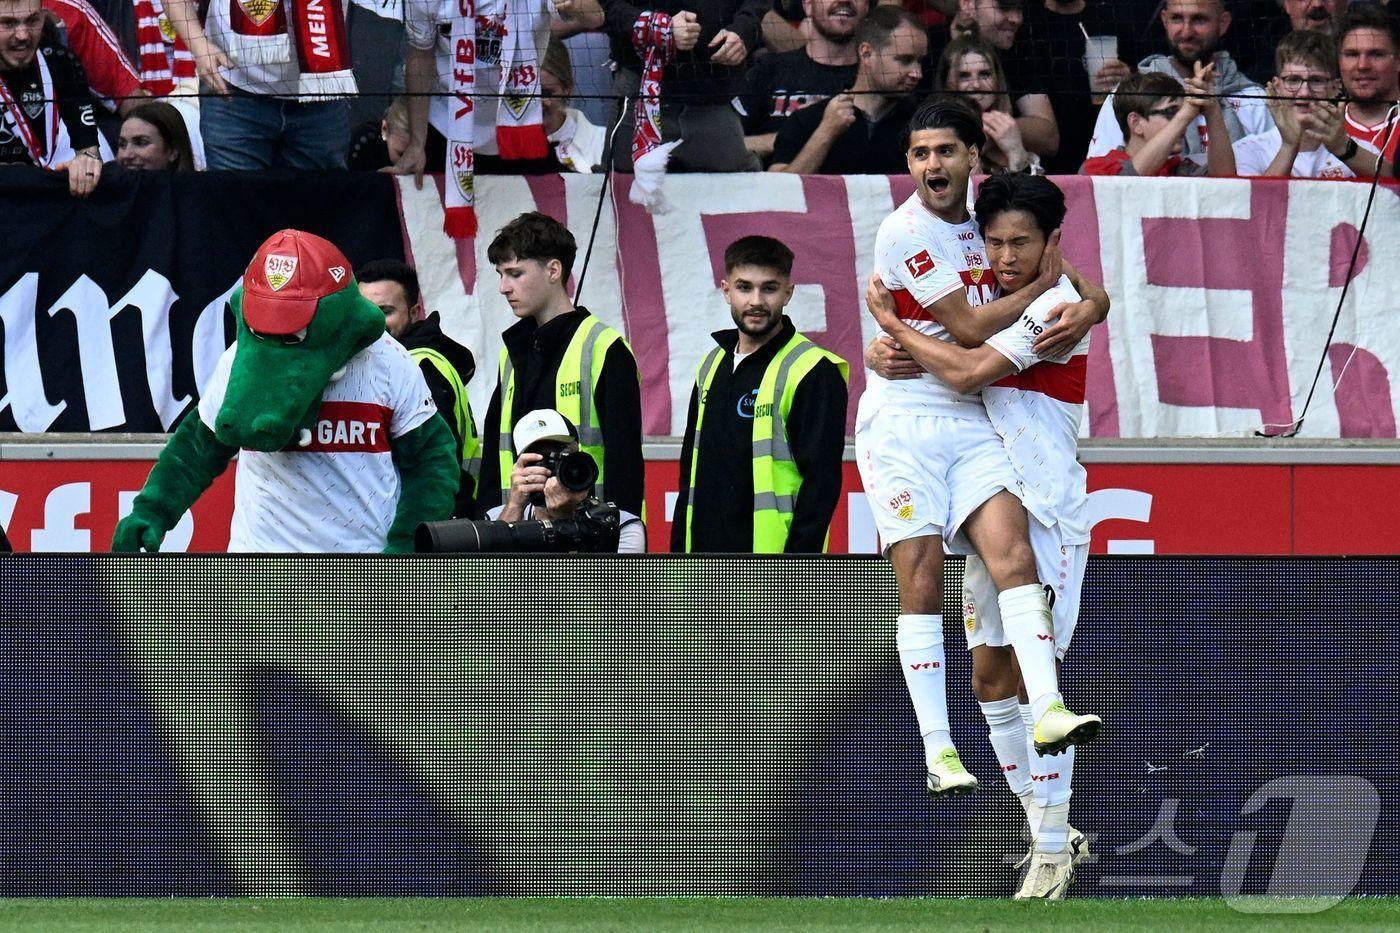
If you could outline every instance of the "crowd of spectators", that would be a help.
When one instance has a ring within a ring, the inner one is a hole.
[[[1400,4],[1369,0],[722,0],[664,0],[644,8],[629,0],[473,0],[470,28],[453,0],[0,0],[0,160],[69,171],[74,195],[91,191],[107,162],[126,170],[359,169],[419,174],[445,169],[450,139],[464,139],[476,173],[631,171],[639,139],[678,143],[668,158],[672,172],[898,173],[904,170],[898,132],[914,104],[931,94],[951,94],[979,113],[989,142],[981,154],[984,172],[1254,175],[1343,178],[1374,173],[1379,151],[1393,164],[1400,135],[1394,108],[1400,97]],[[601,86],[593,50],[608,45],[611,94],[570,102],[576,92]],[[544,138],[538,145],[507,140],[520,128]],[[655,109],[633,106],[654,93]]]

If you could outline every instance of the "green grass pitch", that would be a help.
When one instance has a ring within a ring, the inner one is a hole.
[[[1299,912],[1318,905],[1305,900],[1253,898],[1249,903],[1258,913],[1237,912],[1219,898],[1131,899],[1074,899],[1053,903],[1022,903],[991,899],[770,899],[764,898],[560,899],[326,899],[40,899],[0,900],[0,930],[33,933],[126,933],[275,931],[289,933],[324,930],[385,933],[446,930],[592,933],[596,931],[659,931],[679,933],[744,930],[807,933],[842,931],[948,930],[952,933],[1071,931],[1077,933],[1224,930],[1375,930],[1400,928],[1400,898],[1354,898],[1317,913]]]

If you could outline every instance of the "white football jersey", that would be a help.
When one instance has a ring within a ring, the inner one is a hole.
[[[919,332],[953,343],[954,339],[928,310],[935,302],[962,288],[970,305],[979,306],[1001,297],[975,219],[959,224],[948,224],[929,211],[915,193],[881,223],[875,245],[876,271],[895,298],[900,318]],[[858,422],[867,422],[879,408],[929,415],[980,419],[986,416],[980,395],[961,395],[930,373],[910,380],[887,380],[867,371],[867,386],[858,405]]]
[[[1047,359],[1036,354],[1032,345],[1046,327],[1046,317],[1058,304],[1082,300],[1067,277],[1062,276],[1056,285],[1033,302],[1017,322],[987,340],[987,344],[1009,358],[1018,371],[983,389],[986,411],[1003,442],[1013,466],[1025,489],[1023,500],[1028,511],[1045,526],[1059,525],[1064,544],[1088,543],[1090,536],[1085,471],[1077,458],[1079,430],[1084,408],[1089,340],[1088,333],[1066,358]]]
[[[244,449],[239,453],[229,552],[373,553],[383,551],[399,500],[400,482],[389,442],[426,422],[438,411],[421,372],[406,350],[387,333],[351,359],[342,375],[326,387],[310,445],[268,452]],[[237,343],[223,353],[199,403],[199,416],[212,431],[224,400]]]

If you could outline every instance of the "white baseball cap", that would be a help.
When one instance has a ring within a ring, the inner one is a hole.
[[[567,444],[578,440],[578,433],[570,421],[557,411],[552,409],[539,409],[527,413],[516,425],[513,431],[513,443],[517,455],[525,452],[537,443],[551,441]]]

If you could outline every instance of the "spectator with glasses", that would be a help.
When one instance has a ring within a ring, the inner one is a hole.
[[[1220,102],[1212,93],[1215,78],[1212,65],[1196,63],[1194,77],[1187,79],[1185,87],[1172,76],[1158,72],[1144,72],[1122,82],[1114,96],[1114,110],[1125,144],[1104,155],[1088,158],[1080,173],[1091,175],[1152,176],[1189,175],[1234,176],[1235,162]],[[1204,114],[1209,137],[1220,142],[1207,146],[1205,158],[1184,154],[1185,139],[1190,128],[1200,114]]]
[[[1350,178],[1375,171],[1377,151],[1368,144],[1356,142],[1347,135],[1340,107],[1335,101],[1341,89],[1335,42],[1325,32],[1312,30],[1289,33],[1277,46],[1275,64],[1277,75],[1269,84],[1270,106],[1276,127],[1271,130],[1242,139],[1234,144],[1238,175],[1317,178]]]

